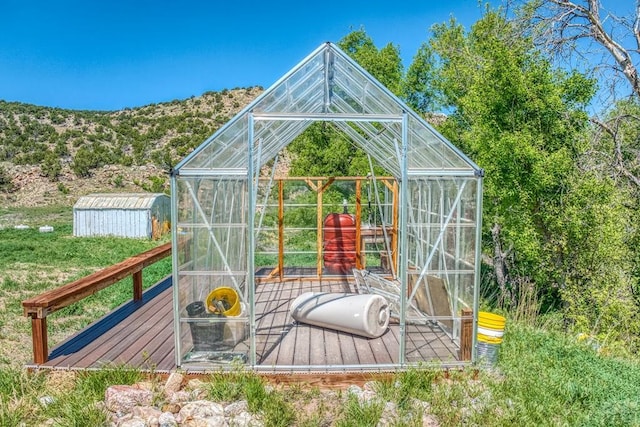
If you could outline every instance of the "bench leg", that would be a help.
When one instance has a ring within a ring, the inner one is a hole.
[[[48,358],[48,345],[47,330],[46,317],[42,318],[32,317],[32,334],[33,346],[34,364],[43,364],[47,362]]]
[[[138,301],[142,300],[143,289],[142,270],[136,272],[132,274],[133,282],[133,299],[134,301]]]

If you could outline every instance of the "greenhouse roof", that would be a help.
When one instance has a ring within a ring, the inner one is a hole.
[[[240,112],[176,166],[175,172],[180,175],[243,175],[247,173],[250,158],[257,162],[253,167],[258,169],[273,158],[311,124],[319,121],[332,122],[358,146],[378,161],[384,168],[397,177],[401,176],[403,166],[401,153],[405,142],[407,153],[406,167],[409,175],[473,175],[479,173],[480,168],[435,130],[429,124],[334,44],[325,42]],[[252,153],[247,152],[250,144],[254,147]]]

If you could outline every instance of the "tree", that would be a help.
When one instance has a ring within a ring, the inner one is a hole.
[[[586,169],[583,163],[590,147],[589,140],[590,125],[586,109],[595,91],[595,81],[578,72],[554,68],[550,59],[517,26],[498,11],[489,11],[467,32],[454,20],[433,27],[433,37],[422,47],[434,61],[426,70],[429,94],[449,115],[440,130],[486,170],[483,208],[485,260],[492,268],[504,305],[513,309],[517,304],[521,289],[534,287],[547,303],[560,307],[567,323],[582,331],[603,331],[621,339],[637,341],[638,323],[633,317],[637,307],[634,298],[627,230],[630,225],[627,193],[616,187],[610,178]]]
[[[567,65],[578,59],[583,69],[592,70],[603,90],[597,105],[598,110],[591,119],[594,126],[591,152],[601,159],[608,158],[610,163],[601,163],[602,173],[612,176],[621,175],[631,185],[636,187],[635,191],[640,194],[640,172],[637,167],[638,159],[638,146],[634,140],[621,137],[625,133],[618,130],[625,128],[638,127],[639,123],[637,114],[628,114],[628,98],[637,101],[640,96],[640,77],[638,67],[640,60],[640,2],[636,1],[633,7],[630,1],[624,10],[621,4],[616,12],[599,0],[533,0],[522,4],[517,22],[532,36],[538,45],[563,59]],[[609,147],[611,151],[596,153],[604,147]],[[613,142],[600,142],[602,137]]]
[[[607,72],[609,76],[622,76],[635,96],[640,96],[640,79],[637,66],[640,60],[640,2],[636,2],[635,7],[629,1],[628,10],[620,9],[618,13],[604,7],[600,0],[533,0],[526,3],[521,10],[520,21],[528,28],[539,45],[570,59],[579,56],[595,69]],[[611,83],[618,84],[617,80],[611,79]]]

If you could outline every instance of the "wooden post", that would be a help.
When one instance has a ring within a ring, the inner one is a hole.
[[[356,228],[355,232],[356,268],[360,269],[364,268],[365,263],[362,259],[363,244],[361,238],[361,181],[358,177],[355,184],[356,201],[355,210],[355,224]]]
[[[142,299],[143,289],[142,270],[136,272],[134,272],[132,276],[133,282],[133,300],[136,301],[141,301]]]
[[[461,361],[466,361],[471,360],[473,337],[473,311],[467,307],[462,310],[461,326],[460,341],[460,352],[459,356]]]
[[[46,317],[38,318],[34,313],[31,317],[32,329],[33,355],[35,364],[43,364],[47,362],[48,358],[48,345],[47,328]]]
[[[317,195],[317,275],[320,280],[322,278],[323,266],[323,193],[324,189],[322,184],[322,180],[318,180],[316,189]]]
[[[393,209],[392,218],[392,238],[391,236],[392,259],[391,261],[393,265],[395,273],[398,274],[398,239],[399,229],[398,225],[399,205],[398,207],[399,201],[399,190],[397,181],[393,181],[393,194],[392,211]],[[406,209],[407,207],[403,205],[403,209]],[[401,232],[406,232],[406,229]]]
[[[284,267],[284,185],[282,180],[278,180],[279,190],[278,218],[278,265],[279,277],[281,281],[283,279]]]

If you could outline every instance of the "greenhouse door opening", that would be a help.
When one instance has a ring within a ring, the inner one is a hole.
[[[281,280],[302,277],[313,278],[351,276],[354,268],[366,268],[388,276],[394,276],[397,269],[397,183],[393,178],[341,177],[288,177],[271,180],[265,179],[260,181],[256,211],[256,241],[255,261],[257,281],[266,281],[276,278]]]

